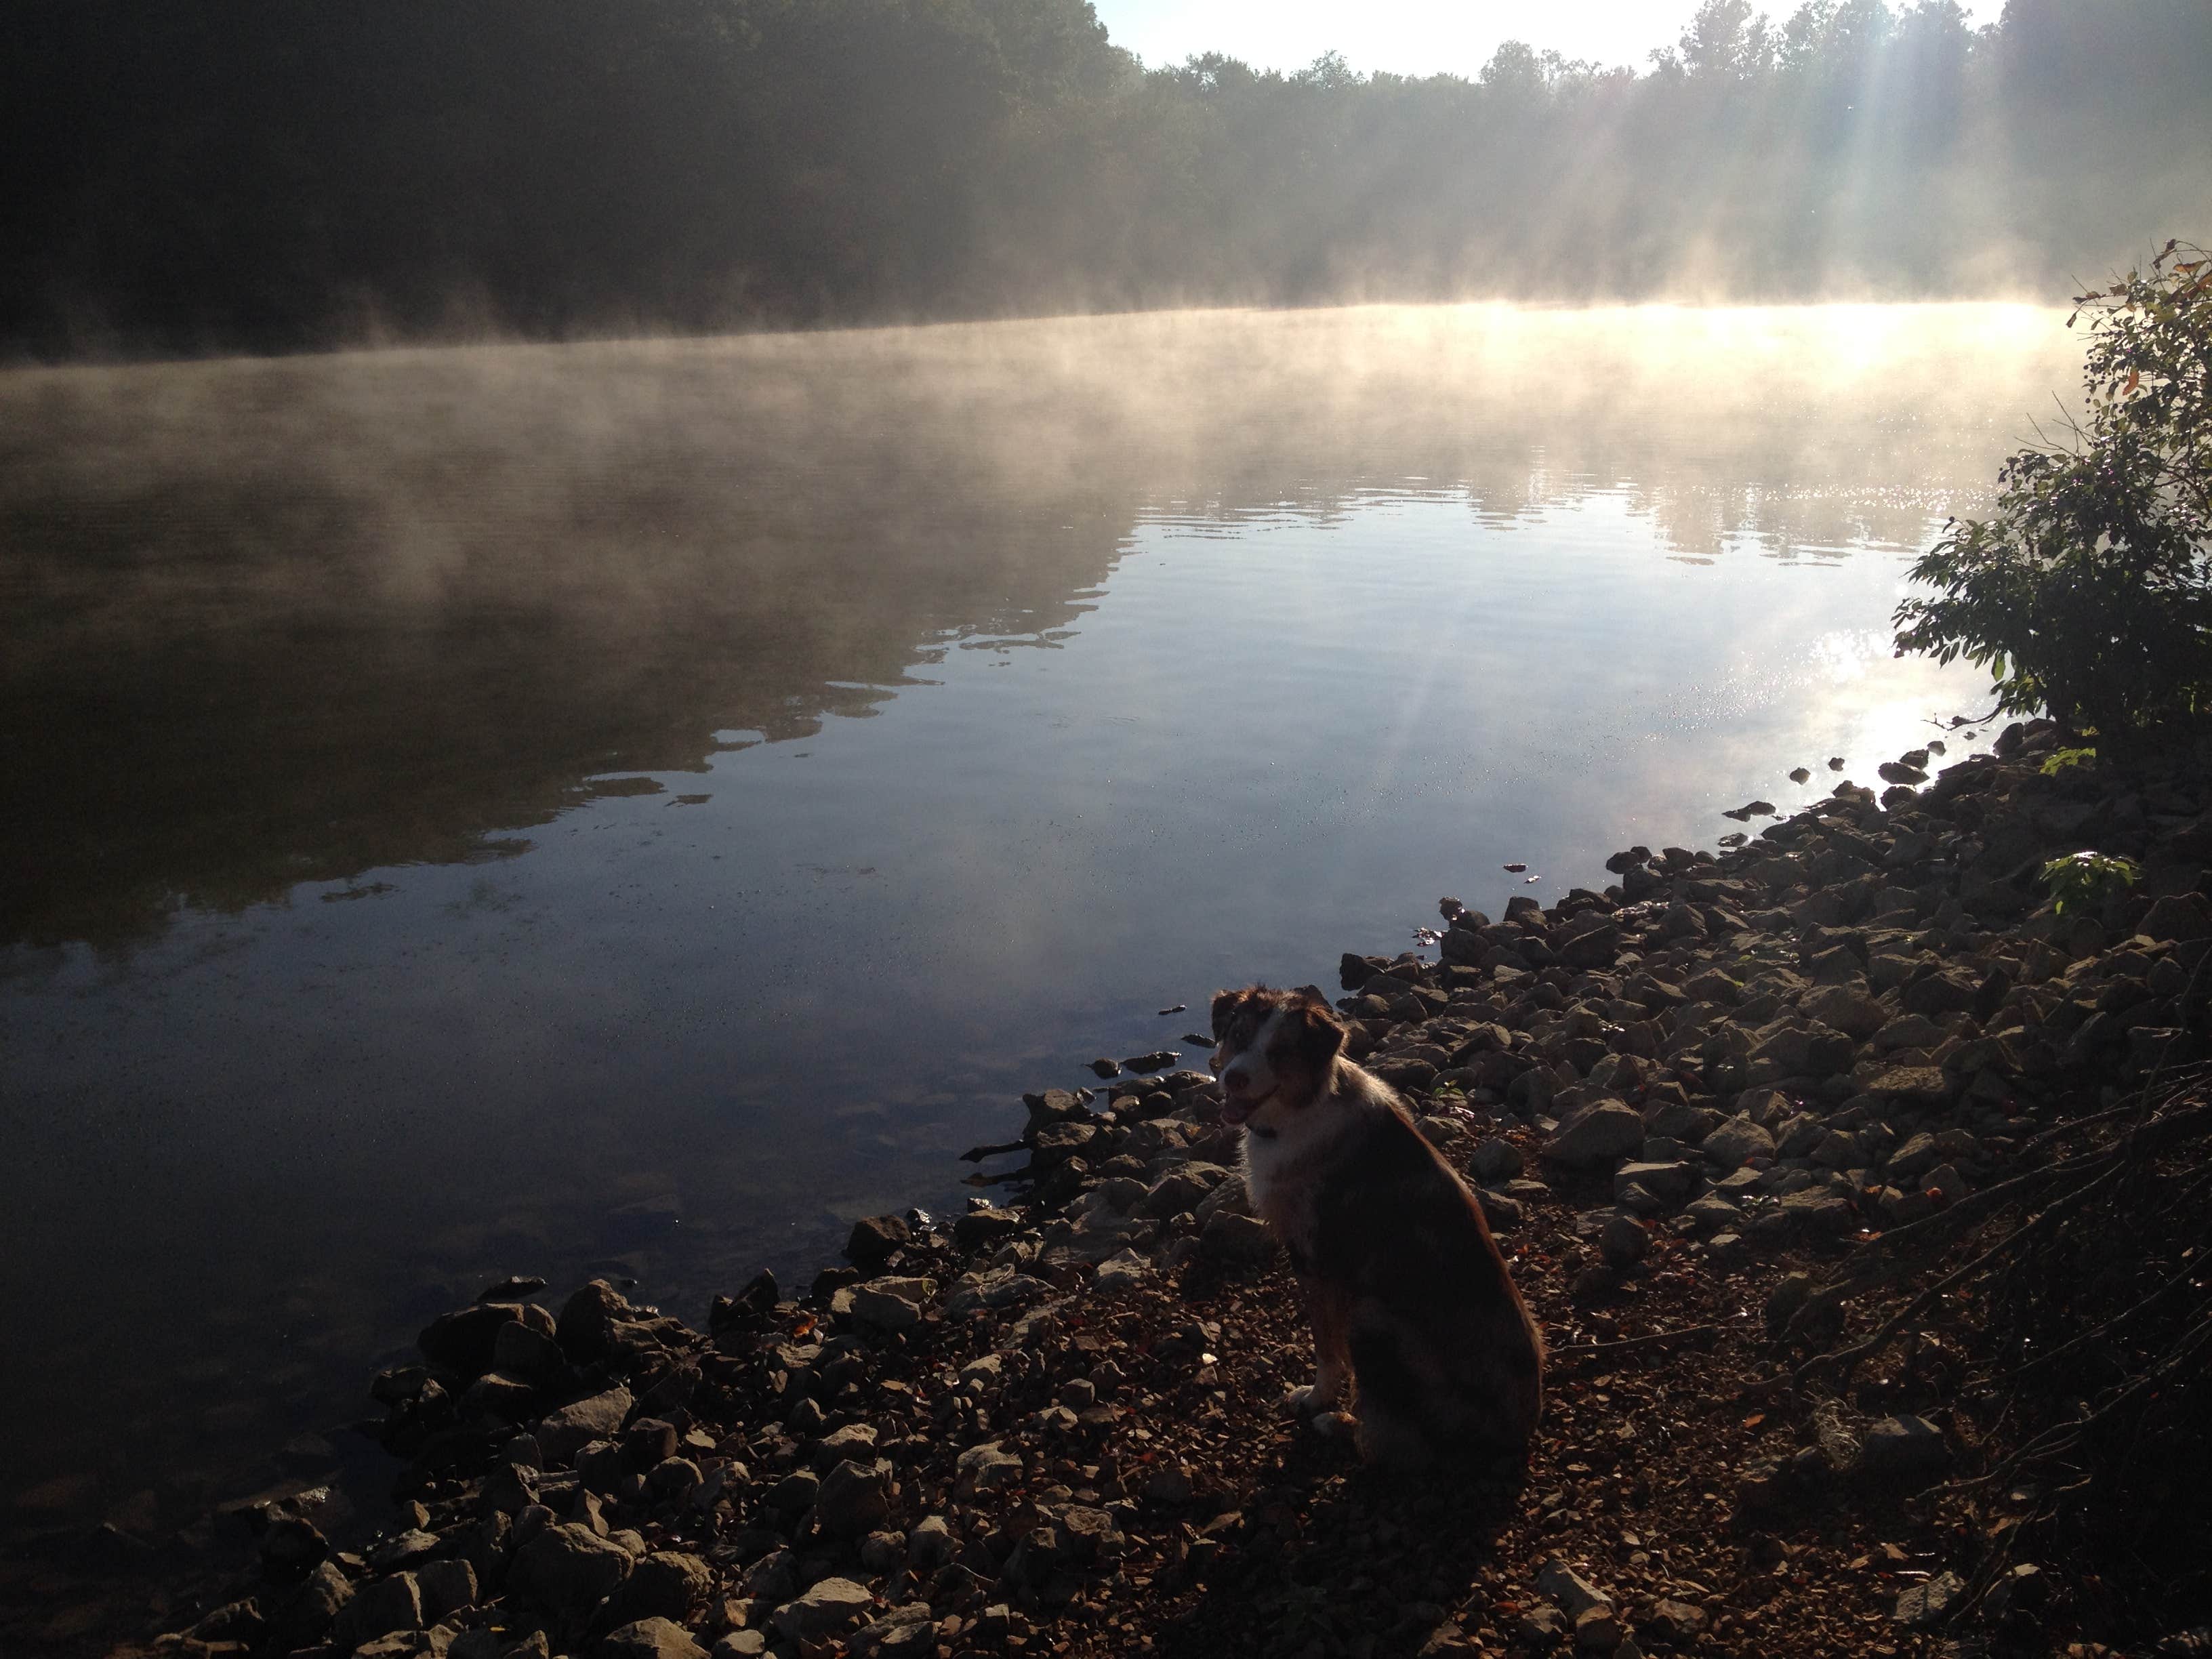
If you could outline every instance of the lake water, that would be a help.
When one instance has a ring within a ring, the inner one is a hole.
[[[860,1214],[960,1202],[958,1152],[1015,1129],[1021,1090],[1091,1081],[1081,1062],[1185,1043],[1213,988],[1255,978],[1332,984],[1337,953],[1407,949],[1446,892],[1495,913],[1515,891],[1555,898],[1631,841],[1709,846],[1749,799],[1790,805],[1935,734],[1928,721],[1986,706],[1979,673],[1890,659],[1887,623],[1910,558],[2075,380],[2077,353],[2054,313],[1999,307],[1558,313],[1474,307],[1152,316],[697,342],[482,348],[0,374],[0,1522],[35,1529],[151,1492],[161,1527],[275,1476],[275,1447],[363,1412],[365,1378],[432,1314],[507,1273],[621,1273],[687,1317],[760,1267],[811,1271]]]

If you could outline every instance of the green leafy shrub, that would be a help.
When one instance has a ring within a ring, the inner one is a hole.
[[[2129,858],[2084,851],[2048,861],[2041,872],[2045,885],[2051,891],[2054,911],[2062,915],[2075,908],[2087,908],[2100,906],[2107,898],[2136,883],[2140,868]]]
[[[2066,726],[2127,741],[2156,727],[2212,714],[2212,255],[2170,241],[2148,268],[2077,299],[2069,325],[2088,314],[2085,420],[2069,423],[2064,442],[2021,449],[2002,465],[1996,514],[1986,520],[1954,520],[1911,573],[1935,592],[1912,593],[1896,610],[1897,649],[1929,653],[1946,664],[1961,656],[1991,670],[2002,712],[2046,711]]]

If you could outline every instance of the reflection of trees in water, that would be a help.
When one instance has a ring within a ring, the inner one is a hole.
[[[1710,556],[1740,538],[1773,551],[1913,541],[2012,434],[2011,418],[2064,372],[1992,342],[1985,313],[1523,314],[1472,308],[1155,317],[684,344],[510,349],[20,374],[0,380],[0,428],[17,434],[0,478],[0,574],[10,596],[0,676],[5,764],[32,787],[0,831],[0,858],[31,876],[0,901],[0,939],[120,943],[156,928],[175,904],[234,908],[384,865],[492,856],[621,773],[703,771],[718,749],[811,734],[829,715],[867,715],[951,644],[983,639],[1052,644],[1091,606],[1140,514],[1233,526],[1253,515],[1339,522],[1376,489],[1453,493],[1487,525],[1616,494],[1674,551]]]

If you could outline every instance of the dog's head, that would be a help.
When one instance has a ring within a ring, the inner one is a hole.
[[[1212,1030],[1218,1044],[1211,1062],[1224,1090],[1223,1119],[1232,1125],[1245,1123],[1264,1109],[1268,1124],[1279,1127],[1283,1120],[1306,1109],[1329,1090],[1335,1062],[1347,1038],[1347,1026],[1316,987],[1281,992],[1258,985],[1218,994],[1212,1004]]]

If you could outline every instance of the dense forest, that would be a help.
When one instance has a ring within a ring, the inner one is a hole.
[[[2212,4],[2204,0],[2008,0],[1998,23],[1975,30],[1953,0],[1809,0],[1778,21],[1741,0],[1706,0],[1671,47],[1639,69],[1601,67],[1508,42],[1474,79],[1362,75],[1333,56],[1286,76],[1215,55],[1150,68],[1112,44],[1086,0],[10,0],[0,49],[0,350],[16,356],[313,346],[368,337],[775,325],[1235,301],[1306,303],[1343,298],[2050,295],[2212,219]]]

